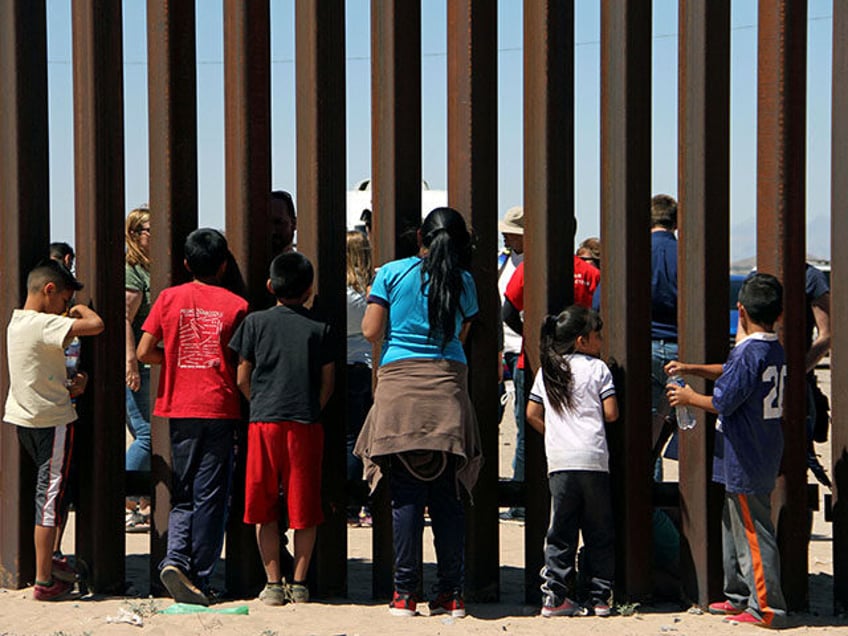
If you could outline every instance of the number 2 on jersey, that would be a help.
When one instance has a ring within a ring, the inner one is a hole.
[[[787,370],[785,365],[779,366],[773,365],[766,368],[762,376],[763,382],[772,382],[772,387],[764,399],[763,404],[763,415],[766,420],[779,418],[782,416],[783,396],[783,392]]]

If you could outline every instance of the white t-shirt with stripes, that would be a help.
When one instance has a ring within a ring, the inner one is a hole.
[[[606,364],[600,359],[578,353],[566,356],[573,376],[572,395],[572,408],[557,412],[550,403],[545,389],[542,371],[537,371],[530,395],[530,400],[543,405],[545,410],[545,446],[549,473],[566,470],[579,470],[609,472],[608,463],[609,455],[604,425],[602,400],[616,394],[612,375]]]

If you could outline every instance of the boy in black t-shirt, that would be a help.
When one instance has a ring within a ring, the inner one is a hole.
[[[272,261],[267,288],[278,299],[275,307],[248,315],[228,345],[240,355],[237,377],[238,387],[250,401],[244,523],[256,524],[257,540],[268,582],[258,598],[268,605],[280,605],[290,599],[299,602],[308,601],[309,595],[305,581],[315,541],[317,525],[323,521],[320,498],[322,457],[324,436],[319,417],[334,388],[334,358],[327,325],[315,319],[303,305],[312,294],[313,266],[301,253],[292,252],[279,255]],[[280,569],[279,494],[281,487],[286,496],[290,528],[294,529],[294,580],[291,586],[284,585]]]

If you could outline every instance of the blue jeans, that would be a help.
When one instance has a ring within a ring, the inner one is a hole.
[[[513,463],[513,481],[524,481],[525,475],[525,412],[526,408],[525,387],[525,369],[516,368],[513,377],[515,392],[514,405],[515,403],[516,442],[515,453]]]
[[[543,582],[541,587],[543,596],[549,597],[553,606],[560,605],[566,597],[575,600],[576,588],[576,569],[575,564],[578,542],[578,532],[582,531],[586,551],[584,579],[590,588],[586,591],[592,605],[599,603],[609,603],[615,570],[614,547],[614,527],[612,514],[609,473],[597,471],[558,471],[548,476],[551,495],[551,519],[545,542],[545,565],[542,571]]]
[[[126,395],[126,409],[127,425],[134,440],[126,452],[125,467],[126,471],[136,471],[149,472],[151,468],[151,451],[150,406],[150,370],[149,366],[139,364],[140,384],[137,392],[125,387]]]
[[[422,550],[425,506],[429,510],[432,526],[437,562],[437,593],[461,592],[464,578],[464,511],[457,487],[454,459],[449,455],[447,466],[442,474],[433,481],[423,481],[411,475],[398,458],[392,458],[389,476],[392,511],[395,560],[394,587],[398,593],[415,594],[419,586],[420,561]]]
[[[665,392],[668,378],[663,368],[669,362],[678,359],[678,343],[665,340],[652,340],[652,414],[656,414],[663,403],[667,401]],[[662,455],[657,460],[654,469],[654,482],[663,482]],[[675,459],[677,455],[677,440],[675,431],[669,443],[670,455]],[[648,426],[648,433],[650,436],[652,427]]]
[[[232,473],[235,420],[219,419],[171,418],[170,431],[172,454],[172,473],[171,508],[168,525],[167,554],[159,566],[160,570],[168,565],[176,566],[190,577],[199,588],[204,589],[221,553],[226,525]]]

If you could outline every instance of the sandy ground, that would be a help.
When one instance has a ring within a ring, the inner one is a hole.
[[[0,636],[23,635],[81,636],[89,634],[241,634],[255,636],[280,636],[291,634],[513,634],[558,634],[566,630],[576,634],[610,634],[616,636],[636,634],[734,634],[754,632],[753,628],[723,622],[719,617],[690,612],[675,605],[643,606],[632,616],[561,618],[545,619],[538,616],[539,607],[523,605],[523,524],[513,521],[500,523],[501,604],[470,604],[466,619],[439,617],[394,618],[388,614],[385,602],[370,599],[371,530],[364,528],[349,528],[349,598],[272,608],[255,600],[222,603],[218,608],[248,607],[249,615],[196,614],[179,616],[157,613],[172,605],[169,599],[97,597],[50,604],[32,600],[32,588],[17,590],[0,589]],[[809,560],[811,612],[790,615],[791,633],[848,634],[848,618],[832,616],[832,529],[821,510],[815,514]],[[146,534],[127,534],[127,581],[134,589],[148,590],[146,575],[149,553]],[[506,417],[501,429],[501,474],[509,477],[514,437],[514,421]],[[428,528],[425,543],[425,590],[434,578],[434,556]],[[142,626],[111,622],[123,612],[135,613],[143,620]],[[676,479],[676,463],[666,462],[666,479]],[[830,388],[829,370],[819,374],[827,394]],[[821,445],[817,450],[828,463],[830,454],[829,445]],[[69,532],[63,547],[70,554],[73,550],[73,535]]]

